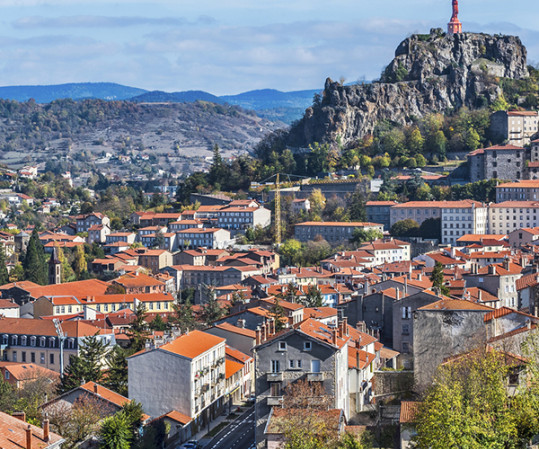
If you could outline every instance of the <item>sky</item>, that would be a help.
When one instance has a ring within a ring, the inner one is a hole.
[[[0,0],[0,86],[78,82],[113,82],[151,90],[177,91],[204,90],[217,95],[234,94],[256,89],[271,88],[286,91],[321,88],[326,78],[343,79],[347,82],[376,79],[392,58],[396,47],[408,35],[416,32],[427,33],[434,27],[445,27],[451,15],[451,0],[151,0],[82,1],[78,0]],[[536,0],[518,0],[518,8],[499,0],[460,0],[460,17],[465,31],[512,34],[519,35],[528,49],[529,63],[539,63],[539,8]]]

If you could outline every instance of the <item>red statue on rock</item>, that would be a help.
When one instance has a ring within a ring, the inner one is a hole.
[[[453,34],[462,33],[462,24],[458,18],[459,10],[458,0],[452,0],[452,4],[453,12],[451,19],[448,25],[448,34]]]

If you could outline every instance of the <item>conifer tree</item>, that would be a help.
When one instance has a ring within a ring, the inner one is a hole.
[[[438,288],[442,294],[447,295],[449,291],[448,287],[444,285],[443,265],[439,262],[436,262],[430,278],[433,284],[433,288]]]
[[[147,329],[147,324],[145,320],[146,316],[146,310],[145,306],[141,303],[139,303],[135,310],[135,317],[133,321],[130,326],[131,336],[131,347],[134,352],[137,352],[145,348],[145,344],[146,338],[148,334]]]
[[[204,304],[202,311],[202,317],[206,325],[211,325],[213,322],[222,318],[225,313],[225,311],[219,304],[216,298],[215,291],[209,288],[208,289],[208,295],[207,293],[208,300],[206,304]]]
[[[174,304],[175,314],[172,318],[173,323],[177,325],[183,333],[185,333],[196,328],[196,322],[195,320],[191,302],[188,296],[183,304]]]
[[[48,267],[43,245],[39,239],[38,231],[34,228],[34,229],[29,240],[23,264],[26,280],[42,285],[46,285],[48,282]]]
[[[283,318],[287,317],[286,316],[284,308],[280,304],[279,298],[275,298],[275,303],[270,307],[269,314],[271,318],[273,318],[275,325],[275,331],[278,332],[284,328],[285,324]]]
[[[106,362],[108,366],[107,374],[104,380],[104,385],[114,391],[126,397],[128,393],[128,376],[126,355],[128,355],[124,349],[118,346],[116,346],[108,353]]]
[[[4,250],[4,246],[0,244],[0,285],[3,285],[9,283],[9,274],[7,269],[5,252]]]

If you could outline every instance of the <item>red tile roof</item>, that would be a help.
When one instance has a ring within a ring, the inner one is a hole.
[[[221,323],[215,326],[216,328],[235,333],[252,338],[256,338],[256,332],[250,329],[242,328],[238,327],[226,322]]]
[[[244,365],[243,364],[227,358],[226,358],[225,362],[225,366],[226,378],[227,379],[231,377],[238,372],[242,370]]]
[[[33,449],[44,449],[62,440],[62,437],[52,432],[49,432],[49,440],[47,443],[43,438],[43,429],[39,427],[29,424],[19,419],[2,412],[0,412],[0,447],[4,449],[26,449],[27,436],[26,429],[31,428],[31,444]]]
[[[56,330],[53,322],[48,320],[31,319],[23,318],[2,318],[0,321],[0,333],[20,335],[49,336],[57,336]],[[100,333],[100,329],[96,327],[83,322],[79,320],[75,321],[64,321],[62,324],[63,331],[70,337],[82,337],[91,336]]]
[[[422,307],[417,310],[433,310],[437,311],[452,310],[454,311],[461,310],[492,311],[493,309],[490,307],[469,301],[464,300],[448,299],[444,299]]]
[[[161,350],[173,353],[187,358],[192,359],[202,354],[220,344],[225,342],[225,339],[200,331],[196,330],[181,336],[172,342],[164,345],[159,348]]]

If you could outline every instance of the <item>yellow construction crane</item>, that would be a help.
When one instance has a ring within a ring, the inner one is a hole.
[[[276,176],[275,203],[275,245],[278,246],[281,244],[281,205],[280,186],[279,188],[280,182],[280,176],[278,173]]]

